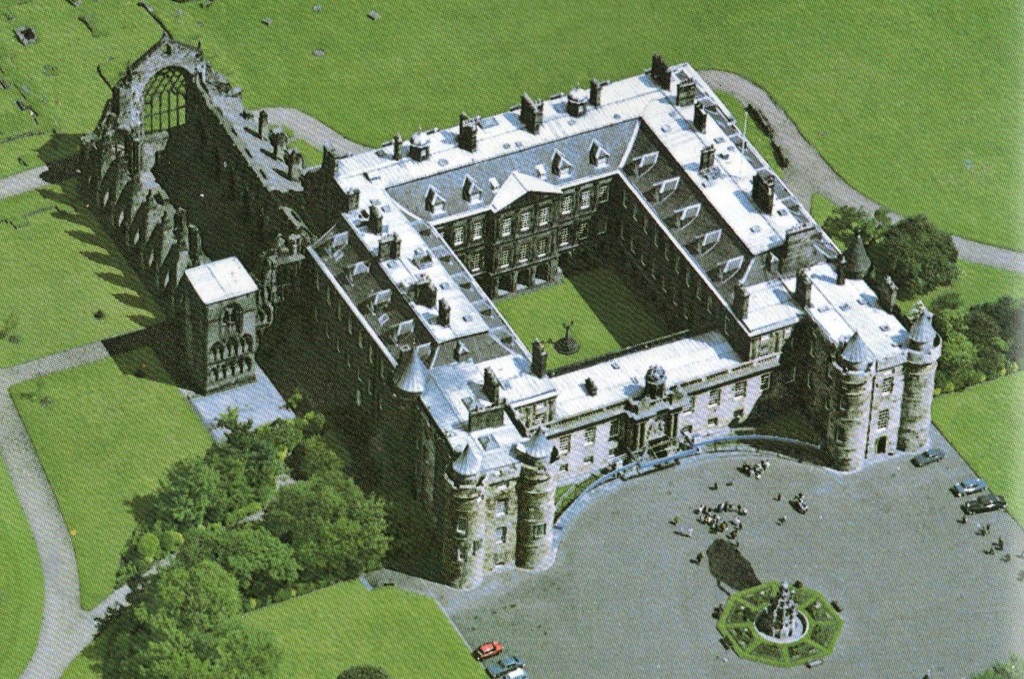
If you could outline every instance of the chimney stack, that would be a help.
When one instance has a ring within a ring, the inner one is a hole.
[[[592,79],[590,83],[590,91],[589,104],[596,107],[601,105],[601,95],[605,83],[601,82],[596,79]]]
[[[524,93],[521,99],[520,114],[520,118],[523,123],[530,132],[535,134],[539,132],[540,127],[543,121],[544,105],[543,101],[536,103],[530,98],[528,94]]]
[[[749,293],[741,284],[737,283],[735,287],[732,307],[733,311],[741,320],[747,317],[749,310]]]
[[[285,154],[285,160],[287,167],[287,178],[294,181],[300,178],[302,169],[304,164],[302,154],[296,149],[288,149]]]
[[[458,139],[458,146],[462,149],[471,152],[475,151],[477,146],[477,138],[478,128],[476,120],[470,118],[464,111],[460,116],[459,132]]]
[[[501,386],[495,374],[491,368],[485,368],[484,373],[484,381],[483,390],[488,399],[494,404],[498,404],[501,400]]]
[[[543,344],[539,339],[535,339],[532,345],[532,351],[531,372],[537,377],[544,377],[547,372],[547,365],[548,355]]]
[[[430,150],[429,146],[430,142],[428,134],[422,131],[418,131],[410,137],[410,157],[417,161],[424,161],[428,159],[430,154]]]
[[[446,299],[442,298],[438,300],[438,317],[437,321],[439,325],[449,327],[451,320],[451,308],[449,303]]]
[[[400,257],[401,245],[401,241],[397,234],[387,234],[381,238],[379,248],[379,257],[384,260],[389,259],[397,259]]]
[[[372,233],[379,234],[383,233],[383,214],[378,205],[376,204],[371,204],[369,211],[369,218],[368,222],[369,228]]]
[[[190,225],[188,228],[188,246],[189,256],[193,265],[199,265],[202,256],[201,234],[198,226]]]
[[[187,231],[188,227],[187,212],[184,207],[179,207],[174,211],[173,218],[173,230],[175,239],[180,243],[184,244],[188,237]]]
[[[416,283],[414,299],[416,303],[426,307],[431,308],[438,303],[437,289],[433,282],[425,276]]]
[[[708,145],[701,150],[699,170],[701,174],[706,174],[714,167],[715,157],[715,147],[712,145]]]
[[[811,306],[811,297],[812,285],[810,275],[807,270],[801,270],[797,275],[795,292],[796,300],[801,307],[808,308]]]
[[[332,178],[337,168],[338,158],[337,152],[330,143],[323,145],[323,158],[320,170],[329,172]]]
[[[672,75],[660,54],[652,55],[651,77],[662,89],[671,90],[671,85]]]
[[[894,313],[897,306],[897,299],[898,287],[889,275],[886,275],[879,286],[879,300],[883,309],[890,313]]]
[[[568,93],[566,106],[568,114],[574,117],[582,117],[586,112],[589,101],[589,96],[586,90],[579,88],[574,88]]]
[[[394,160],[399,160],[402,156],[402,138],[400,134],[396,133],[393,138],[393,143],[392,156]]]
[[[774,198],[775,178],[768,170],[760,170],[755,176],[753,181],[752,196],[753,201],[761,211],[767,214],[772,214]]]
[[[342,212],[350,212],[359,208],[360,191],[356,186],[351,188],[342,190],[342,199],[341,204]]]
[[[270,133],[269,138],[272,148],[272,155],[274,159],[281,161],[287,138],[287,136],[280,127],[274,127]]]
[[[706,133],[707,114],[703,103],[698,102],[694,105],[693,126],[699,132]]]
[[[836,282],[837,285],[842,286],[846,281],[846,269],[847,261],[845,256],[841,255],[838,259],[834,261],[837,277]]]
[[[269,116],[266,110],[261,110],[258,115],[258,134],[259,138],[264,140],[268,139],[269,127]]]
[[[695,82],[687,76],[677,85],[676,105],[681,107],[690,105],[695,103],[697,92],[697,87]]]

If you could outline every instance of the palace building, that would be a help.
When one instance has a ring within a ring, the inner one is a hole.
[[[740,132],[731,113],[689,64],[669,66],[656,54],[647,72],[616,82],[601,81],[543,100],[523,95],[517,107],[488,117],[461,115],[452,128],[419,131],[351,156],[325,148],[322,165],[308,168],[283,131],[270,127],[266,113],[244,110],[240,94],[204,60],[201,49],[164,37],[119,80],[97,128],[81,145],[85,194],[179,323],[187,370],[197,391],[219,390],[253,378],[254,359],[294,369],[266,371],[281,387],[297,387],[350,437],[352,447],[416,499],[431,527],[443,582],[472,588],[497,566],[540,567],[551,559],[556,488],[642,456],[661,456],[744,423],[759,402],[793,394],[820,431],[823,464],[853,471],[875,457],[927,447],[935,369],[942,346],[925,308],[902,317],[891,280],[875,276],[859,238],[842,253]],[[669,334],[592,359],[549,370],[549,338],[520,337],[493,303],[499,297],[523,295],[595,266],[609,267],[664,319]]]

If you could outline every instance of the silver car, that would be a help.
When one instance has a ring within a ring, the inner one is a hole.
[[[964,496],[984,491],[988,489],[986,482],[979,478],[973,478],[957,483],[954,487],[954,491],[957,496]]]

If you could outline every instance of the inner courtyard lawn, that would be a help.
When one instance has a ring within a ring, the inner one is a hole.
[[[335,679],[342,670],[355,665],[369,664],[383,668],[395,679],[421,679],[425,677],[452,679],[477,679],[484,676],[480,664],[473,660],[467,647],[433,599],[393,587],[381,588],[368,593],[359,581],[349,581],[247,614],[243,623],[250,628],[266,630],[274,636],[284,655],[279,676],[297,679]]]
[[[6,470],[0,465],[0,568],[0,673],[0,677],[18,677],[29,661],[35,648],[40,628],[43,600],[43,573],[34,540]]]
[[[693,4],[667,0],[589,3],[560,0],[513,5],[497,0],[385,1],[376,5],[382,18],[370,22],[366,7],[351,3],[324,3],[318,13],[307,0],[218,0],[212,4],[151,0],[153,6],[177,39],[201,43],[212,64],[244,89],[248,107],[291,106],[306,111],[359,142],[375,146],[398,131],[407,137],[415,128],[454,125],[460,110],[483,115],[508,109],[524,90],[540,98],[588,82],[591,77],[615,79],[636,74],[649,65],[651,52],[661,52],[668,61],[738,72],[767,89],[836,170],[859,190],[902,214],[927,213],[941,229],[994,244],[1022,250],[1020,192],[1005,190],[1024,182],[1024,170],[1014,143],[1022,131],[1021,13],[1011,4],[972,0],[938,4],[925,0],[882,4],[868,0],[737,4],[721,0]],[[114,82],[126,64],[159,38],[160,29],[133,0],[85,1],[78,7],[50,0],[7,2],[8,29],[24,24],[36,27],[40,42],[24,48],[6,31],[4,78],[14,86],[0,92],[4,137],[41,130],[78,134],[92,129],[109,94],[96,69]],[[0,171],[16,171],[27,152],[24,140],[0,144]],[[40,114],[39,126],[13,104],[21,97]],[[48,144],[46,135],[31,138],[29,146]]]
[[[630,289],[612,268],[600,267],[568,275],[561,282],[496,301],[498,308],[525,344],[529,347],[537,337],[547,344],[549,370],[587,360],[630,346],[666,335],[682,328],[672,328]],[[580,352],[567,356],[558,353],[551,344],[565,334],[563,322],[575,322],[570,333],[579,342]]]
[[[933,422],[979,476],[987,481],[993,492],[1006,496],[1009,511],[1019,523],[1024,523],[1024,445],[1022,441],[1021,414],[1024,410],[1024,373],[1018,373],[972,387],[961,392],[941,395],[935,399],[933,407]]]
[[[152,350],[146,348],[16,385],[10,390],[56,496],[72,538],[79,571],[83,609],[92,609],[114,589],[116,571],[122,549],[135,524],[130,505],[134,497],[153,491],[173,461],[203,454],[212,441],[197,415],[172,382]],[[145,377],[134,376],[140,369]]]
[[[24,194],[0,201],[0,367],[10,366],[87,343],[131,332],[162,320],[162,313],[113,242],[78,200],[72,187],[54,187]],[[103,310],[103,318],[97,320],[95,313]]]

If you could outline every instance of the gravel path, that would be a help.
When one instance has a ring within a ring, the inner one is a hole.
[[[0,200],[11,197],[30,191],[37,190],[48,185],[48,182],[42,179],[42,175],[49,169],[46,165],[16,174],[0,178]]]
[[[774,130],[774,139],[789,160],[789,165],[783,173],[786,184],[808,208],[814,194],[818,192],[837,205],[848,205],[862,208],[872,213],[879,208],[879,204],[858,191],[844,181],[804,136],[784,111],[765,90],[749,80],[730,71],[706,70],[699,73],[713,89],[725,92],[735,97],[742,103],[757,108]],[[953,240],[961,260],[1024,274],[1024,253],[1009,250],[954,236]]]
[[[0,453],[28,521],[39,551],[44,577],[44,601],[41,631],[34,655],[22,675],[22,679],[59,679],[67,667],[92,639],[96,631],[94,615],[101,615],[106,609],[99,606],[92,614],[81,610],[78,569],[69,533],[50,485],[9,393],[11,387],[26,380],[105,359],[109,355],[102,344],[98,342],[0,371],[0,439],[3,443]]]
[[[339,154],[348,153],[356,154],[370,149],[369,148],[353,142],[315,118],[297,109],[291,108],[267,108],[269,122],[273,125],[287,126],[300,138],[316,147],[330,143]]]

